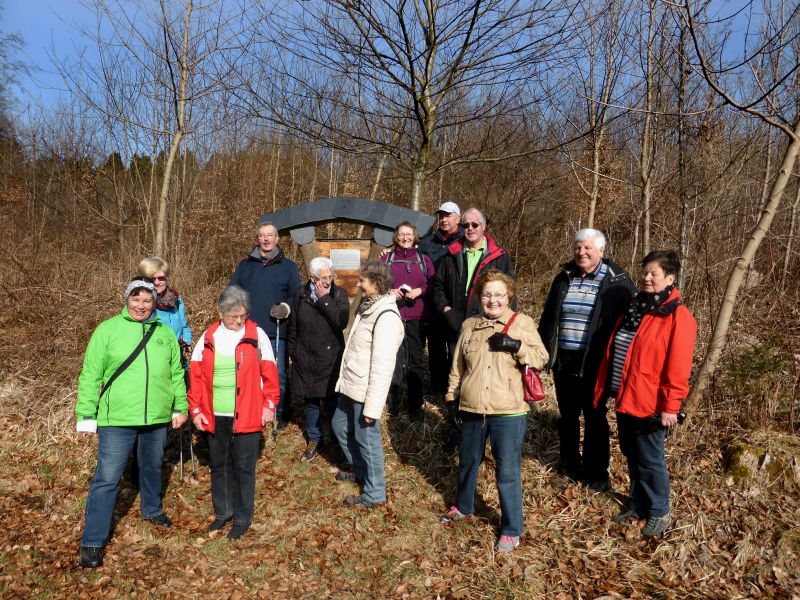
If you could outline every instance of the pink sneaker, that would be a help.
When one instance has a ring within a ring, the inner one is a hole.
[[[463,514],[456,506],[451,506],[447,513],[441,516],[440,523],[444,525],[454,523],[464,519],[467,515]]]
[[[518,547],[520,543],[519,536],[514,536],[502,535],[497,543],[496,548],[497,551],[507,553],[511,552]]]

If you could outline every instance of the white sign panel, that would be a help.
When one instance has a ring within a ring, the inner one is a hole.
[[[335,270],[360,270],[361,266],[361,254],[359,249],[330,249],[330,258],[333,263]]]

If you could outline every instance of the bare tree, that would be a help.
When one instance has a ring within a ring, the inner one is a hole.
[[[257,66],[264,55],[279,66],[279,74],[242,72],[242,81],[251,92],[244,100],[255,114],[289,128],[313,143],[347,153],[388,157],[405,168],[410,180],[409,205],[419,210],[427,176],[449,165],[480,160],[498,160],[536,148],[538,139],[530,138],[528,147],[509,152],[509,139],[523,130],[529,133],[538,110],[536,105],[549,97],[553,69],[558,66],[574,24],[571,19],[574,0],[486,0],[427,2],[416,0],[377,0],[370,2],[347,0],[323,0],[311,3],[289,4],[276,20],[264,20],[264,44],[249,66]],[[462,128],[467,124],[480,124],[479,138],[464,152],[438,152],[444,130]]]
[[[800,31],[800,6],[794,4],[785,12],[766,3],[761,7],[763,16],[761,35],[753,37],[756,41],[745,46],[743,56],[737,59],[726,58],[724,45],[709,47],[711,23],[725,23],[724,19],[717,18],[704,21],[699,17],[706,4],[684,0],[680,12],[690,34],[696,58],[695,68],[719,97],[728,105],[767,124],[776,131],[782,133],[786,142],[781,163],[762,208],[759,217],[729,275],[704,360],[699,369],[694,387],[687,401],[689,407],[694,406],[700,399],[717,367],[725,345],[738,293],[750,265],[773,221],[800,151],[800,91],[796,86],[796,74],[800,66],[798,58],[796,41]],[[775,52],[774,40],[781,40],[780,44],[782,59],[777,67],[766,72],[759,69],[764,53]],[[749,85],[730,85],[724,75],[732,73],[741,79],[750,76]],[[754,3],[748,4],[752,17]]]

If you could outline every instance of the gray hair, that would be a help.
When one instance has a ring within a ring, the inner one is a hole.
[[[366,262],[361,271],[361,275],[371,281],[378,289],[379,295],[383,295],[388,293],[393,282],[393,277],[389,265],[378,260],[373,259]]]
[[[267,221],[268,222],[259,223],[257,227],[256,234],[257,237],[261,230],[261,229],[266,228],[264,227],[270,226],[274,228],[276,233],[278,233],[278,229],[273,222]]]
[[[244,308],[249,314],[250,308],[250,295],[246,290],[236,285],[230,285],[225,288],[220,295],[218,301],[218,307],[221,312],[225,313],[229,313],[238,308]]]
[[[333,275],[334,267],[333,263],[328,257],[318,256],[311,260],[308,266],[308,271],[311,276],[318,277],[323,270],[330,270]]]
[[[461,221],[467,213],[474,212],[479,213],[480,219],[483,224],[487,224],[487,219],[485,214],[479,208],[475,207],[471,207],[461,212]]]
[[[591,228],[585,228],[576,232],[573,243],[581,242],[589,240],[593,240],[597,249],[604,252],[607,241],[605,235],[599,230]]]

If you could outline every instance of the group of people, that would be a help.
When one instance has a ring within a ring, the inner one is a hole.
[[[449,443],[459,448],[458,498],[442,518],[443,524],[463,519],[474,513],[477,478],[489,438],[502,514],[497,551],[513,552],[523,531],[521,457],[529,407],[520,368],[552,369],[559,409],[560,475],[583,482],[594,492],[609,491],[609,428],[606,412],[607,398],[615,399],[621,449],[628,462],[631,497],[614,522],[647,519],[641,534],[660,537],[669,526],[669,481],[664,454],[665,432],[676,424],[682,400],[687,396],[696,324],[674,285],[681,265],[674,251],[657,251],[645,256],[639,291],[621,267],[604,257],[606,239],[598,229],[583,229],[574,236],[573,257],[553,280],[539,323],[516,310],[513,266],[507,253],[487,231],[487,217],[476,207],[462,212],[453,201],[439,206],[436,229],[421,238],[413,223],[401,222],[395,229],[393,247],[362,267],[358,281],[359,305],[345,340],[351,307],[347,292],[336,284],[333,262],[318,256],[307,265],[309,280],[302,285],[298,266],[281,251],[277,228],[269,222],[258,226],[255,248],[237,267],[217,303],[219,317],[193,345],[182,297],[169,286],[169,264],[154,256],[141,261],[138,275],[126,286],[122,313],[100,324],[89,341],[80,378],[76,408],[77,430],[98,434],[98,462],[87,501],[79,561],[84,568],[101,565],[121,476],[133,447],[138,461],[142,518],[158,526],[172,526],[161,506],[161,468],[168,426],[179,429],[188,418],[208,439],[214,519],[208,531],[220,530],[230,523],[229,539],[243,536],[253,520],[255,469],[262,429],[275,420],[280,430],[292,419],[290,397],[303,398],[307,443],[300,460],[313,460],[324,446],[329,428],[345,460],[334,478],[358,484],[361,493],[345,498],[345,505],[367,508],[387,502],[381,424],[385,410],[396,416],[405,402],[411,422],[423,421],[424,350],[427,345],[431,391],[444,402],[450,422]],[[580,414],[584,417],[583,453],[580,447]]]

